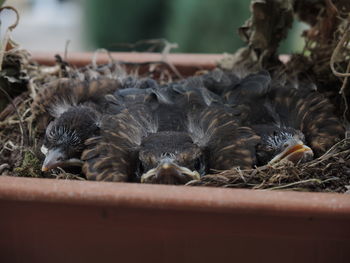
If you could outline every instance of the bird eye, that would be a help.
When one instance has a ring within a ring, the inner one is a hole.
[[[290,145],[287,143],[285,143],[283,146],[284,150],[285,149]]]
[[[194,163],[194,166],[195,170],[200,171],[202,167],[201,159],[199,158],[197,158]]]
[[[141,177],[144,173],[144,167],[141,161],[138,163],[137,170],[137,175]]]

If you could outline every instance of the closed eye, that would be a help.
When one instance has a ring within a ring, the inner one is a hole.
[[[200,170],[201,166],[201,161],[198,157],[195,161],[194,166],[195,170],[198,170],[196,171]]]
[[[200,158],[196,158],[194,162],[194,168],[201,176],[205,175],[205,165],[202,157],[198,157]]]
[[[140,160],[137,167],[136,174],[139,178],[140,177],[144,174],[144,170],[145,170],[143,165],[141,161]]]

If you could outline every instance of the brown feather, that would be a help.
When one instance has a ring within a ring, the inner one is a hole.
[[[143,137],[146,137],[149,132],[154,131],[155,123],[149,123],[149,120],[152,120],[146,107],[140,105],[140,109],[130,112],[127,108],[117,115],[113,116],[104,116],[101,122],[101,135],[90,139],[86,141],[86,149],[82,155],[82,160],[86,161],[83,167],[83,171],[89,180],[116,181],[122,182],[133,180],[133,171],[137,157],[137,153]]]
[[[236,117],[228,112],[225,108],[217,106],[212,106],[203,111],[192,114],[189,120],[189,127],[193,140],[202,147],[205,148],[208,155],[209,166],[211,169],[222,170],[230,169],[235,167],[239,167],[242,169],[251,168],[255,162],[255,147],[259,140],[259,138],[251,128],[247,127],[241,127],[238,125],[239,121]]]
[[[339,119],[334,113],[334,106],[321,94],[316,91],[308,91],[301,89],[286,89],[276,93],[276,95],[279,99],[279,103],[275,105],[277,111],[282,107],[288,110],[288,120],[284,121],[294,128],[298,129],[304,133],[306,141],[317,155],[318,156],[322,154],[337,142],[344,138],[345,134],[345,130]]]

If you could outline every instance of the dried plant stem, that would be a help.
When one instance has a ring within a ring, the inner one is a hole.
[[[12,10],[16,15],[16,19],[14,23],[10,26],[7,29],[3,40],[1,44],[0,55],[0,71],[2,70],[2,66],[4,57],[6,51],[7,45],[10,39],[10,34],[13,29],[18,25],[19,19],[19,14],[17,10],[13,7],[9,6],[5,6],[1,8],[0,9],[0,14],[3,10],[7,9]]]
[[[336,60],[338,57],[341,50],[346,42],[347,44],[350,38],[350,22],[345,29],[344,35],[342,37],[336,46],[331,56],[330,61],[330,66],[332,71],[335,76],[340,77],[349,77],[350,75],[350,73],[348,72],[343,73],[339,72],[335,69],[335,64]],[[348,21],[350,19],[349,17]]]
[[[12,104],[19,119],[19,126],[21,134],[21,151],[24,145],[24,137],[25,139],[24,128],[22,118],[18,111],[17,107],[16,106],[13,102],[13,101],[10,96],[4,89],[0,87],[0,91],[5,95],[11,104]]]

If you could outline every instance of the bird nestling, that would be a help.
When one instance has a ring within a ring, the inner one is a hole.
[[[58,167],[81,166],[82,162],[80,156],[85,147],[84,142],[88,138],[98,135],[100,130],[100,120],[103,115],[108,114],[116,114],[126,107],[133,107],[139,103],[144,103],[144,98],[159,86],[154,80],[148,79],[141,79],[129,76],[119,80],[100,78],[82,81],[69,79],[62,79],[51,83],[42,89],[35,99],[32,105],[32,110],[38,134],[45,134],[41,150],[45,157],[42,168],[42,172]]]
[[[306,162],[312,160],[314,156],[314,153],[312,149],[306,145],[304,134],[299,130],[294,129],[290,127],[283,127],[272,125],[253,125],[252,128],[259,134],[261,138],[260,142],[256,145],[257,163],[255,163],[259,166],[266,164],[274,164],[283,161],[287,160],[295,163],[302,162]]]
[[[297,163],[311,160],[315,156],[319,156],[345,136],[345,130],[340,121],[335,115],[333,105],[317,91],[313,83],[294,82],[277,79],[272,79],[268,71],[263,71],[253,74],[249,74],[241,78],[234,74],[217,70],[201,77],[205,87],[221,96],[226,104],[236,111],[241,120],[241,124],[252,128],[261,139],[256,148],[256,165],[273,164],[282,160],[287,160]]]
[[[55,120],[51,121],[47,127],[41,151],[46,156],[42,166],[42,171],[47,171],[56,167],[77,166],[81,166],[82,162],[80,159],[81,154],[85,147],[84,144],[85,140],[91,137],[99,134],[99,126],[100,114],[92,108],[85,106],[74,106],[61,113]]]
[[[82,156],[84,163],[83,170],[89,180],[120,181],[133,181],[145,183],[176,184],[184,184],[192,180],[197,180],[211,169],[229,169],[235,167],[247,168],[252,166],[255,154],[254,147],[258,138],[250,128],[238,126],[230,109],[221,105],[208,105],[202,97],[201,92],[179,90],[177,86],[170,85],[156,90],[145,99],[145,103],[141,103],[125,109],[120,114],[113,116],[105,116],[101,123],[101,134],[86,141],[87,147]]]
[[[113,113],[109,107],[109,102],[105,99],[105,95],[114,92],[121,87],[119,81],[108,79],[99,79],[87,82],[67,79],[63,79],[51,83],[44,87],[34,100],[32,106],[32,110],[38,134],[45,134],[41,150],[45,157],[41,171],[47,171],[53,168],[69,166],[81,166],[80,156],[85,147],[84,142],[88,138],[98,135],[101,116],[107,112]]]

